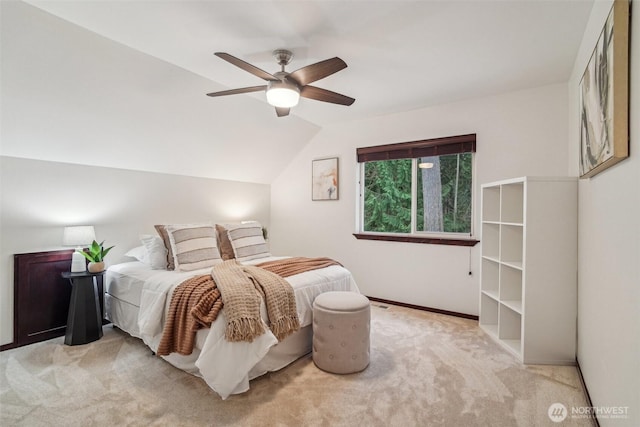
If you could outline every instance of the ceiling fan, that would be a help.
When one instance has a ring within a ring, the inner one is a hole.
[[[341,59],[336,57],[309,65],[290,73],[285,71],[285,66],[289,64],[293,56],[291,50],[279,49],[273,52],[274,59],[281,67],[281,71],[271,74],[231,55],[223,52],[216,52],[215,55],[224,60],[266,81],[266,85],[247,87],[210,93],[206,95],[213,97],[261,91],[265,90],[268,103],[274,106],[278,117],[288,116],[291,107],[297,105],[300,97],[326,102],[348,106],[354,103],[355,99],[335,92],[309,85],[309,84],[333,74],[347,67],[346,63]]]

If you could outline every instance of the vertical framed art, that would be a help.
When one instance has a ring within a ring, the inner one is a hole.
[[[629,124],[628,120],[629,84],[629,0],[615,0],[611,10],[580,82],[580,178],[590,178],[629,156]]]
[[[312,161],[312,201],[333,200],[338,200],[339,195],[338,164],[338,160],[337,156],[332,158],[317,159]]]

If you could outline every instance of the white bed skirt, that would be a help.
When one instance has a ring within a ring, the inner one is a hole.
[[[312,325],[307,325],[278,344],[270,348],[266,356],[253,367],[249,373],[248,378],[250,380],[270,372],[280,370],[301,357],[311,352],[312,340]],[[141,338],[138,322],[139,307],[105,293],[105,315],[115,326],[137,338]],[[195,349],[191,355],[185,356],[174,353],[170,355],[162,357],[170,363],[180,369],[200,377],[199,371],[195,364],[200,352],[201,346],[209,329],[202,329],[197,333]],[[249,384],[242,384],[235,392],[240,393],[249,389]]]

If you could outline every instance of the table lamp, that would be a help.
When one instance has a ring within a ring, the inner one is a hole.
[[[85,257],[77,251],[82,251],[84,246],[85,247],[89,246],[95,239],[95,232],[93,226],[72,226],[64,228],[63,241],[63,246],[75,246],[76,248],[76,252],[74,252],[72,257],[71,272],[86,272],[86,264]]]

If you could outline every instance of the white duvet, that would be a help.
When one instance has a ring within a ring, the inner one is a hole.
[[[180,368],[202,377],[210,387],[224,399],[232,394],[241,393],[249,389],[249,374],[254,367],[278,341],[268,328],[266,333],[260,336],[252,342],[229,342],[223,337],[226,322],[224,307],[210,329],[203,329],[198,332],[196,340],[196,348],[191,356],[169,355],[165,359]],[[160,342],[165,316],[174,288],[188,278],[198,274],[211,273],[208,269],[188,273],[160,272],[145,280],[141,295],[138,323],[142,340],[155,352]],[[312,321],[312,305],[316,296],[326,291],[347,291],[360,292],[349,271],[339,266],[331,266],[326,268],[315,270],[292,276],[286,279],[293,286],[296,299],[297,309],[301,327],[309,326]],[[283,258],[271,257],[248,262],[253,264]],[[265,306],[263,301],[261,308],[263,320],[267,319]]]

